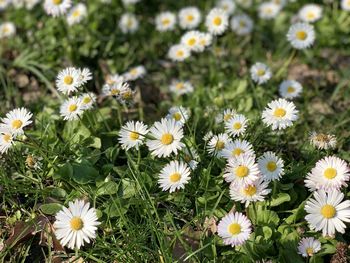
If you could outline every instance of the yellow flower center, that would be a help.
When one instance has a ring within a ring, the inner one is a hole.
[[[21,128],[23,124],[23,122],[21,120],[17,119],[13,121],[12,122],[12,128],[17,129]]]
[[[296,34],[296,38],[299,40],[305,40],[307,37],[307,33],[304,31],[298,31]]]
[[[314,252],[314,251],[312,247],[308,247],[306,250],[306,252],[308,255],[309,256],[313,256]]]
[[[216,146],[215,145],[216,150],[221,150],[225,147],[225,143],[222,141],[217,141]]]
[[[275,110],[273,114],[275,117],[279,117],[280,118],[285,116],[286,114],[286,110],[285,110],[282,108],[279,108],[275,109]]]
[[[237,130],[241,129],[242,125],[240,122],[237,122],[233,124],[233,129]]]
[[[194,16],[192,15],[188,15],[187,17],[187,21],[189,21],[190,22],[194,20]]]
[[[3,134],[3,140],[7,143],[9,143],[11,141],[12,137],[10,134]]]
[[[239,22],[239,26],[242,28],[244,28],[246,25],[245,21],[241,20]]]
[[[177,112],[173,114],[173,118],[177,121],[180,121],[181,119],[181,114],[178,112]]]
[[[171,174],[169,178],[172,183],[174,183],[178,182],[181,178],[181,174],[176,172],[176,173]]]
[[[310,19],[310,20],[315,18],[315,14],[311,11],[307,14],[307,18]]]
[[[222,19],[219,17],[215,17],[213,20],[213,24],[216,26],[220,26],[222,23]]]
[[[163,134],[161,138],[161,142],[163,145],[167,145],[171,144],[174,140],[174,139],[173,135],[169,133],[164,133],[166,134]]]
[[[295,88],[293,87],[288,87],[287,90],[288,93],[294,93],[295,92]]]
[[[112,89],[111,92],[112,95],[118,95],[120,92],[120,90],[116,89]]]
[[[91,98],[89,97],[84,97],[83,102],[82,100],[83,104],[87,104],[91,102]]]
[[[243,153],[245,152],[241,149],[239,148],[237,148],[233,150],[232,153],[233,156],[238,156]]]
[[[260,76],[260,77],[265,75],[265,70],[261,69],[258,69],[257,71],[257,75]]]
[[[130,74],[133,75],[137,75],[138,71],[135,67],[134,69],[130,70]]]
[[[122,94],[123,99],[130,99],[132,96],[132,92],[131,91],[127,91]]]
[[[79,217],[73,217],[70,222],[70,224],[71,228],[75,231],[78,231],[82,229],[84,225],[83,220]]]
[[[333,168],[328,168],[326,169],[325,169],[324,173],[324,177],[326,177],[328,179],[332,179],[336,177],[337,175],[337,170]]]
[[[130,132],[129,137],[130,139],[134,141],[138,139],[139,138],[139,134],[135,132]]]
[[[244,188],[244,194],[247,196],[253,196],[256,192],[257,191],[256,186],[252,185],[248,185],[248,186]]]
[[[60,5],[62,2],[62,0],[52,0],[53,4],[58,5]]]
[[[233,224],[230,224],[228,228],[228,232],[232,235],[236,235],[240,233],[241,233],[241,228],[240,224],[235,223],[231,223]]]
[[[232,114],[228,114],[224,115],[224,119],[223,117],[224,121],[227,121],[233,117]]]
[[[184,52],[182,50],[178,50],[176,53],[176,56],[179,57],[183,57],[184,56]]]
[[[176,85],[176,89],[180,90],[184,88],[184,84],[182,83],[177,83]]]
[[[326,204],[327,205],[324,205],[321,209],[321,213],[324,217],[328,219],[333,218],[336,214],[336,210],[334,206]]]
[[[170,24],[170,20],[166,18],[167,19],[163,19],[162,22],[163,25],[166,26]]]
[[[194,38],[192,38],[188,40],[188,45],[190,46],[194,46],[196,43],[196,39]]]
[[[80,16],[80,11],[79,10],[75,10],[72,14],[72,16],[76,18]]]
[[[77,105],[75,104],[71,104],[68,109],[69,112],[73,112],[77,110]]]
[[[63,80],[63,82],[67,85],[71,85],[73,82],[73,78],[70,76],[65,76]]]
[[[275,162],[271,161],[267,163],[266,167],[268,171],[272,172],[276,170],[277,168],[277,166]]]
[[[235,172],[237,176],[243,178],[241,177],[246,177],[248,175],[249,171],[248,167],[241,165],[237,167],[235,171]]]

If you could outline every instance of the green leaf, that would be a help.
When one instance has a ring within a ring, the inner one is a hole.
[[[55,188],[50,191],[51,195],[56,197],[63,198],[67,195],[66,191],[64,189],[60,188]]]
[[[67,180],[72,177],[73,173],[73,169],[70,163],[66,163],[58,169],[58,171],[54,173],[53,178],[56,179],[63,179]]]
[[[50,215],[54,215],[61,210],[63,206],[61,204],[57,203],[51,203],[49,204],[44,204],[40,206],[40,210],[45,214]]]
[[[97,196],[106,195],[112,195],[117,193],[118,191],[118,186],[115,182],[111,181],[109,182],[104,182],[97,190],[96,194]]]
[[[93,167],[90,164],[90,163],[85,160],[84,160],[80,163],[75,163],[71,166],[73,167],[73,172],[72,179],[76,182],[80,184],[86,184],[93,181],[99,176],[99,172]]]
[[[275,207],[273,206],[277,206],[285,202],[289,202],[291,200],[290,196],[286,193],[280,193],[276,196],[278,197],[275,197],[271,200],[270,205],[270,206]]]

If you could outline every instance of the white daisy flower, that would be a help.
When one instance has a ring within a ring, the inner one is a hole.
[[[313,25],[312,25],[305,23],[298,23],[291,25],[291,26],[288,31],[287,35],[287,39],[295,49],[302,49],[309,48],[314,43],[315,39],[315,33]]]
[[[241,154],[233,158],[230,158],[225,169],[224,177],[225,181],[237,185],[248,185],[252,183],[259,178],[259,171],[258,166],[255,162],[254,157],[245,154]]]
[[[303,88],[302,89],[302,85],[298,82],[294,80],[285,80],[280,84],[279,89],[280,96],[287,99],[292,99],[300,96],[301,93]]]
[[[170,31],[174,30],[176,25],[176,16],[174,13],[170,12],[162,12],[156,16],[155,21],[156,29],[161,32]]]
[[[83,93],[79,98],[81,101],[81,107],[85,110],[93,108],[94,103],[96,102],[96,98],[97,98],[95,94],[91,92],[87,93]]]
[[[114,85],[112,84],[119,82],[124,82],[124,76],[118,74],[115,74],[111,75],[107,75],[105,80],[106,82],[106,84],[110,85]]]
[[[230,196],[233,201],[239,201],[237,202],[245,203],[245,206],[248,207],[250,202],[252,202],[263,201],[267,195],[271,192],[271,189],[268,189],[268,182],[266,182],[261,178],[259,178],[252,183],[247,185],[233,184],[230,185]]]
[[[82,68],[84,69],[78,69],[79,75],[80,86],[81,85],[85,84],[90,80],[92,80],[92,75],[91,71],[87,68]]]
[[[65,207],[55,215],[56,220],[54,224],[55,232],[56,237],[60,242],[62,246],[67,246],[71,249],[80,249],[81,246],[84,246],[84,242],[90,243],[90,239],[94,239],[96,237],[96,233],[97,227],[100,223],[97,217],[95,208],[90,208],[90,204],[86,203],[82,200],[75,200],[75,202],[69,202],[69,207],[67,208]]]
[[[199,52],[203,51],[204,47],[204,46],[200,44],[201,36],[202,38],[202,33],[198,31],[189,31],[183,35],[181,39],[181,43],[187,47],[190,51]]]
[[[0,3],[0,10],[4,10],[11,4],[11,0],[1,0]]]
[[[41,0],[25,0],[25,5],[27,10],[31,10],[35,7],[34,6],[41,2]]]
[[[223,114],[220,114],[220,118],[219,116],[217,117],[218,119],[219,124],[220,122],[224,122],[226,124],[228,122],[237,115],[237,113],[235,109],[225,109],[223,112]]]
[[[67,23],[70,25],[76,24],[82,21],[87,15],[87,8],[85,4],[79,3],[71,9],[67,15]]]
[[[60,114],[64,119],[69,121],[78,119],[83,113],[84,112],[84,108],[83,108],[81,103],[81,99],[77,97],[72,97],[64,101],[60,108]]]
[[[141,1],[139,0],[122,0],[122,3],[125,5],[130,5],[135,4]]]
[[[118,96],[116,97],[119,102],[123,104],[132,104],[134,99],[135,91],[132,90],[129,86],[130,85],[122,85],[120,89],[120,92]]]
[[[196,150],[192,147],[189,149],[185,146],[182,151],[181,159],[188,164],[188,166],[192,169],[190,170],[194,170],[196,169],[200,159],[199,160],[199,156]]]
[[[163,168],[160,173],[159,177],[158,182],[163,191],[167,191],[168,189],[170,193],[171,193],[179,189],[183,189],[190,179],[190,169],[186,163],[175,160],[176,161],[172,161]]]
[[[204,48],[205,48],[211,45],[212,44],[212,40],[213,38],[211,34],[207,33],[202,33],[201,31],[199,39],[199,44],[202,48],[201,49],[203,52]]]
[[[192,29],[197,28],[201,21],[201,14],[200,10],[196,7],[191,7],[193,6],[189,7],[186,7],[181,9],[178,14],[179,24],[182,29]]]
[[[143,65],[139,65],[132,68],[125,73],[123,75],[126,81],[133,81],[137,79],[141,78],[146,75],[146,70],[144,66]]]
[[[182,106],[178,107],[175,106],[170,108],[167,116],[165,117],[168,119],[174,119],[177,125],[178,124],[181,126],[183,126],[186,122],[188,119],[190,115],[188,110]]]
[[[250,220],[244,215],[242,213],[236,212],[235,213],[231,212],[222,218],[218,225],[218,235],[222,238],[225,245],[238,246],[244,244],[248,240],[252,230],[252,226]]]
[[[105,84],[102,89],[102,94],[106,96],[113,96],[118,98],[120,95],[122,90],[126,90],[129,88],[129,84],[126,82],[124,82],[124,78],[122,77],[118,77],[112,81],[110,81],[108,82],[113,84]]]
[[[143,122],[137,121],[128,121],[127,123],[122,126],[120,131],[118,140],[121,145],[123,149],[128,150],[131,148],[134,148],[139,149],[139,146],[143,144],[145,137],[145,136],[148,132],[148,128]]]
[[[237,15],[232,17],[231,22],[231,27],[234,32],[238,35],[241,36],[250,34],[252,31],[254,26],[254,22],[253,21],[249,16],[245,14],[240,14],[242,15]]]
[[[0,126],[5,127],[6,127],[12,131],[10,132],[14,134],[14,135],[23,134],[24,132],[23,128],[31,124],[32,123],[31,119],[33,115],[31,112],[30,112],[25,108],[17,108],[7,113],[5,117],[1,120],[2,122]]]
[[[254,64],[250,69],[251,79],[252,77],[253,81],[260,85],[265,83],[272,77],[272,73],[269,67],[265,64],[258,62]]]
[[[218,8],[213,8],[208,14],[206,17],[205,25],[206,25],[208,32],[212,34],[213,35],[219,35],[223,34],[226,30],[228,26],[229,22],[228,20],[229,18],[228,14],[222,9]]]
[[[252,7],[253,3],[253,0],[235,0],[236,3],[243,8],[248,8]]]
[[[192,85],[189,81],[185,81],[173,80],[169,88],[171,92],[175,93],[177,95],[181,95],[189,93],[192,93],[194,89]]]
[[[335,136],[331,134],[318,133],[314,131],[312,133],[311,131],[309,138],[312,145],[320,150],[324,149],[326,150],[335,148],[337,143],[337,140]]]
[[[225,128],[226,132],[232,136],[239,136],[244,134],[246,130],[248,122],[248,121],[245,116],[241,114],[237,114],[226,122],[225,123]]]
[[[13,145],[14,141],[14,135],[9,127],[5,126],[0,126],[0,153],[2,154],[7,152],[9,148]]]
[[[217,135],[215,135],[213,136],[208,143],[207,148],[209,149],[207,149],[210,154],[214,156],[218,156],[221,157],[224,149],[227,143],[231,141],[231,140],[227,134],[225,133],[221,133]]]
[[[232,15],[234,12],[236,8],[235,2],[232,0],[218,0],[217,4],[216,6],[221,9],[222,9],[226,12],[227,12],[228,15]]]
[[[315,254],[321,250],[321,245],[320,241],[312,237],[307,237],[301,239],[298,244],[298,254],[300,254],[304,257],[311,257]]]
[[[59,17],[57,16],[63,15],[67,13],[69,8],[73,5],[72,4],[71,0],[45,0],[44,3],[43,7],[44,7],[46,13],[54,17]]]
[[[258,162],[259,169],[262,175],[264,180],[268,182],[276,180],[280,180],[280,179],[284,174],[284,163],[282,159],[278,157],[275,153],[268,151],[263,154],[263,155],[259,157]]]
[[[341,8],[346,11],[350,11],[350,0],[341,0]]]
[[[262,119],[264,123],[268,126],[271,126],[272,130],[276,130],[276,129],[280,130],[292,126],[294,121],[298,120],[298,111],[297,111],[293,102],[288,102],[288,101],[284,99],[280,99],[270,102],[263,112],[262,115]]]
[[[310,188],[310,191],[314,191],[319,189],[323,189],[327,191],[340,190],[340,188],[344,186],[347,187],[347,182],[350,178],[350,169],[347,163],[343,160],[337,157],[333,156],[328,156],[318,161],[313,169],[307,175],[305,182],[306,187]]]
[[[172,46],[171,46],[168,52],[168,56],[171,60],[176,61],[183,61],[188,58],[189,58],[191,54],[189,49],[185,45],[181,44],[177,44]]]
[[[316,4],[306,4],[299,10],[298,15],[299,17],[303,22],[310,23],[316,22],[317,20],[321,19],[322,15],[322,7]]]
[[[160,122],[155,122],[153,126],[151,127],[150,132],[150,137],[155,139],[149,139],[146,143],[152,155],[159,157],[168,157],[171,153],[175,153],[177,155],[178,151],[185,145],[180,141],[183,137],[183,130],[181,126],[177,125],[174,119],[167,119],[163,118]]]
[[[126,34],[127,33],[133,33],[138,29],[139,25],[139,23],[135,15],[131,13],[126,13],[122,15],[119,21],[119,27],[122,32]]]
[[[206,142],[208,142],[214,135],[212,131],[209,131],[204,135],[203,140]]]
[[[271,2],[264,2],[260,4],[258,8],[258,14],[261,19],[266,19],[266,20],[275,18],[279,13],[281,9],[281,6],[275,3]]]
[[[335,190],[327,193],[324,190],[314,191],[313,197],[315,198],[311,198],[306,202],[305,209],[308,214],[305,218],[308,222],[312,230],[318,231],[322,231],[323,236],[334,236],[336,232],[345,233],[346,226],[343,222],[350,222],[350,200],[343,201],[344,197],[344,194]]]
[[[222,156],[227,159],[233,158],[243,154],[247,156],[251,156],[251,157],[255,158],[255,153],[252,146],[248,141],[244,140],[237,139],[232,142],[228,142],[222,152]]]
[[[16,32],[16,28],[14,24],[11,22],[4,22],[0,24],[0,39],[7,38],[14,36]]]
[[[59,72],[56,78],[56,85],[58,90],[64,94],[68,95],[71,93],[76,92],[81,85],[82,84],[81,79],[81,72],[77,69],[73,67],[69,67]]]

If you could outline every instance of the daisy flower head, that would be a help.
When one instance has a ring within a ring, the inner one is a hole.
[[[207,148],[208,146],[208,152],[212,155],[221,157],[224,149],[227,143],[231,141],[231,140],[227,134],[225,133],[221,133],[217,135],[215,135],[213,136],[208,143]]]
[[[266,64],[259,62],[255,63],[250,69],[251,79],[252,77],[253,81],[260,85],[265,83],[272,77],[272,73],[270,69]]]
[[[176,161],[172,161],[163,168],[160,173],[159,177],[158,182],[163,191],[169,191],[171,193],[179,189],[183,189],[190,179],[190,173],[191,171],[187,164],[183,162],[175,160]]]
[[[262,119],[264,123],[268,126],[271,126],[272,130],[277,130],[275,129],[281,130],[286,128],[292,126],[294,121],[298,120],[298,112],[293,102],[288,102],[287,100],[280,98],[280,99],[270,102],[265,109],[262,114]]]
[[[205,33],[201,32],[200,35],[199,40],[199,44],[202,48],[201,49],[203,52],[204,48],[205,48],[211,45],[212,43],[213,38],[211,34],[207,33]]]
[[[82,106],[81,99],[75,96],[70,98],[69,98],[63,102],[63,103],[60,108],[60,114],[64,119],[65,120],[71,121],[72,120],[76,120],[83,114],[84,110],[84,109]]]
[[[312,191],[318,190],[319,189],[323,189],[327,191],[340,190],[340,187],[347,186],[347,182],[350,178],[350,169],[347,163],[343,160],[337,157],[333,156],[328,156],[318,161],[313,169],[308,173],[305,181],[305,185]]]
[[[216,7],[217,5],[217,7],[222,9],[226,12],[227,12],[228,15],[232,15],[234,12],[236,8],[235,2],[232,0],[218,0]]]
[[[227,13],[222,9],[218,8],[213,8],[208,14],[206,17],[205,25],[206,25],[208,32],[212,34],[213,35],[219,35],[223,34],[226,30],[228,26],[229,22],[229,17]]]
[[[268,182],[276,180],[280,180],[284,173],[284,163],[282,159],[278,157],[275,153],[268,151],[269,152],[265,152],[262,156],[258,158],[258,163],[259,169],[265,181]]]
[[[229,142],[225,145],[225,147],[222,152],[222,156],[227,159],[233,158],[243,154],[255,158],[255,153],[253,149],[252,144],[245,140],[236,139],[235,141]]]
[[[79,3],[71,9],[67,15],[67,23],[70,25],[76,24],[82,21],[87,15],[87,8],[85,4]]]
[[[170,31],[174,30],[176,25],[176,16],[174,13],[170,12],[162,12],[156,16],[155,21],[156,29],[161,32]]]
[[[248,185],[252,183],[259,178],[260,172],[253,156],[242,154],[229,159],[225,170],[224,177],[225,181],[232,184],[237,185]]]
[[[121,86],[119,95],[116,97],[119,102],[123,104],[129,104],[129,105],[133,103],[134,101],[135,91],[131,89],[129,85],[127,83],[123,83],[128,85],[123,85]]]
[[[200,42],[202,35],[202,33],[198,31],[189,31],[183,35],[181,39],[181,43],[187,47],[190,51],[199,52],[203,51],[204,49],[204,45],[201,45]]]
[[[292,25],[291,25],[288,31],[287,35],[287,39],[291,44],[293,48],[298,49],[305,49],[310,47],[314,43],[315,39],[315,33],[314,26],[307,23],[297,23]]]
[[[200,24],[201,20],[202,19],[200,10],[196,7],[190,6],[191,7],[186,7],[181,9],[178,14],[178,18],[180,27],[183,29],[192,29],[196,28]]]
[[[146,75],[146,70],[144,66],[143,65],[139,65],[132,68],[125,73],[123,75],[126,81],[133,81],[143,77]]]
[[[76,92],[81,85],[82,84],[80,70],[77,69],[73,67],[69,67],[59,72],[56,78],[56,84],[58,91],[62,92],[64,94],[68,95],[73,92]]]
[[[4,0],[0,1],[0,10],[4,10],[11,4],[11,0]]]
[[[259,17],[262,19],[269,20],[275,18],[279,13],[281,9],[281,6],[275,3],[271,2],[264,2],[260,4],[258,10]]]
[[[6,126],[0,126],[0,153],[2,154],[7,152],[9,148],[13,145],[14,141],[14,136],[15,136],[10,128]]]
[[[0,24],[0,39],[7,38],[14,36],[16,32],[16,28],[14,24],[11,22],[4,22]]]
[[[127,33],[133,33],[138,29],[139,25],[139,23],[135,15],[131,13],[126,13],[122,15],[119,21],[119,27],[122,32],[122,33],[126,34]]]
[[[320,241],[312,237],[307,237],[301,239],[298,244],[298,254],[300,254],[304,257],[311,257],[315,254],[321,250],[321,245]]]
[[[135,4],[141,1],[139,0],[122,0],[122,3],[125,5],[130,5]]]
[[[126,90],[129,88],[129,84],[126,82],[124,82],[124,77],[119,76],[119,77],[109,81],[110,84],[105,84],[102,89],[102,94],[106,96],[112,96],[118,98],[120,95],[122,90]]]
[[[250,34],[252,31],[254,26],[254,22],[253,21],[248,15],[244,14],[239,14],[241,15],[236,15],[232,17],[231,22],[231,28],[237,35],[242,36]]]
[[[185,108],[181,106],[180,107],[174,106],[176,107],[171,107],[168,112],[168,115],[165,117],[168,119],[174,119],[177,125],[183,126],[186,122],[188,119],[190,115],[188,110]]]
[[[337,141],[336,137],[334,135],[330,134],[318,133],[314,131],[310,133],[309,139],[312,145],[318,149],[320,150],[325,149],[323,150],[333,149],[336,147]]]
[[[244,214],[237,212],[231,212],[222,218],[218,225],[218,235],[222,238],[225,245],[238,246],[244,244],[248,240],[252,230],[252,226],[250,221]]]
[[[95,94],[91,92],[87,93],[83,93],[79,98],[81,101],[81,105],[82,109],[86,110],[89,109],[93,108],[94,103],[96,102],[96,98],[97,98]]]
[[[82,200],[76,200],[73,202],[69,202],[68,208],[65,207],[55,215],[56,220],[54,224],[55,232],[56,237],[60,242],[62,246],[66,246],[71,249],[78,249],[86,243],[90,243],[90,239],[94,239],[96,236],[97,226],[101,224],[99,223],[96,212],[95,208],[90,208],[90,203],[86,203]]]
[[[153,156],[162,157],[169,157],[171,153],[175,153],[177,155],[178,151],[185,145],[180,141],[183,137],[183,130],[181,126],[177,124],[174,119],[170,119],[163,118],[160,122],[155,122],[153,126],[150,128],[150,132],[149,134],[152,139],[149,139],[146,143]]]
[[[316,22],[317,20],[321,19],[322,15],[322,7],[316,4],[306,4],[299,10],[298,15],[299,17],[303,22],[310,23]]]
[[[84,85],[85,84],[90,80],[92,80],[92,73],[89,68],[84,68],[82,69],[77,69],[79,73],[79,77],[80,85]]]
[[[189,93],[192,93],[194,89],[192,85],[189,81],[185,81],[173,80],[169,88],[172,93],[174,93],[179,96],[182,95]]]
[[[131,148],[134,148],[139,149],[139,146],[143,144],[145,137],[145,136],[148,132],[148,128],[143,122],[137,121],[129,121],[124,125],[122,126],[120,131],[118,140],[121,145],[123,149],[128,150]]]
[[[25,0],[25,6],[27,10],[31,10],[35,7],[34,6],[41,2],[41,0]]]
[[[252,7],[253,4],[253,0],[235,0],[235,3],[239,5],[240,7],[244,8],[248,8]]]
[[[302,85],[297,81],[293,80],[285,80],[280,84],[279,89],[280,96],[287,99],[292,99],[300,96],[301,93],[303,88],[302,89]]]
[[[271,189],[268,189],[268,182],[266,182],[261,178],[259,178],[252,183],[247,185],[233,184],[230,185],[230,196],[233,201],[242,202],[240,203],[245,203],[245,206],[248,207],[250,202],[252,202],[263,201],[267,195],[271,192]]]
[[[346,11],[350,11],[350,0],[341,0],[341,8]]]
[[[319,190],[314,192],[313,197],[306,201],[305,207],[305,211],[308,213],[305,218],[308,222],[312,230],[318,231],[322,231],[322,236],[334,236],[336,232],[345,233],[346,226],[343,222],[350,222],[350,200],[343,201],[344,197],[344,194],[338,191],[334,191],[326,192],[323,190]]]
[[[17,108],[13,110],[12,110],[6,114],[6,116],[1,120],[2,122],[0,126],[5,127],[6,127],[15,135],[23,134],[24,132],[23,128],[31,124],[32,122],[31,118],[34,115],[25,108]]]
[[[234,109],[225,109],[221,115],[220,113],[217,117],[217,122],[222,122],[226,123],[228,122],[237,115],[237,111]]]
[[[225,126],[226,132],[232,136],[239,136],[245,133],[248,124],[248,120],[245,116],[241,114],[237,114],[226,122],[225,121]]]
[[[180,44],[176,44],[172,46],[171,46],[168,52],[168,56],[171,60],[180,62],[185,60],[190,57],[191,54],[190,51],[186,45]]]
[[[181,157],[184,162],[188,164],[192,171],[196,169],[200,159],[199,160],[199,156],[196,150],[192,147],[189,149],[186,147],[184,147],[182,151],[182,153]]]
[[[113,74],[111,75],[107,75],[105,79],[105,83],[109,85],[112,85],[118,82],[124,82],[125,80],[124,81],[124,76],[117,74]]]
[[[54,17],[58,17],[58,16],[66,14],[71,6],[72,6],[72,4],[71,0],[45,0],[43,6],[46,13]]]
[[[212,131],[210,131],[206,132],[207,133],[203,136],[203,140],[206,142],[208,142],[214,135]]]

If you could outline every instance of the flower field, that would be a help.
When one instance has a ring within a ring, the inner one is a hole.
[[[0,262],[51,262],[55,263],[82,262],[191,262],[295,263],[350,262],[350,192],[348,188],[350,177],[350,82],[350,0],[299,1],[293,0],[205,0],[201,1],[141,0],[106,0],[84,1],[62,0],[0,0],[0,169]]]

